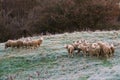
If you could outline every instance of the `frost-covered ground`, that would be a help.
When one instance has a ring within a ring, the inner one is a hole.
[[[67,33],[55,35],[47,36],[42,36],[44,37],[44,41],[41,46],[37,49],[33,50],[27,49],[10,49],[4,50],[4,43],[1,43],[0,46],[0,80],[120,80],[120,31],[102,31],[103,32],[98,31],[96,32],[81,32]],[[106,41],[110,43],[112,43],[116,46],[115,55],[113,58],[107,59],[92,58],[88,57],[79,56],[75,55],[74,58],[68,58],[68,55],[67,50],[63,47],[65,43],[66,44],[73,43],[71,42],[75,41],[81,39],[85,39],[91,42],[100,41],[98,40]],[[40,37],[36,36],[32,38],[35,39]],[[118,36],[115,35],[116,32],[118,33]]]

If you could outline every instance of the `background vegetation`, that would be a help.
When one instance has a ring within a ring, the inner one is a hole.
[[[119,2],[119,0],[1,0],[0,3],[0,42],[3,42],[8,40],[9,39],[16,39],[21,37],[24,36],[23,31],[25,30],[33,35],[36,34],[44,34],[48,33],[48,32],[53,34],[58,33],[68,32],[86,30],[105,30],[120,29],[120,9],[118,4]]]

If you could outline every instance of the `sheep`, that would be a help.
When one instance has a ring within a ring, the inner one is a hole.
[[[80,48],[83,53],[84,57],[86,57],[88,50],[88,45],[81,44],[78,46],[79,50]]]
[[[28,39],[23,40],[23,47],[28,48],[32,47],[32,40],[30,38],[26,38]]]
[[[38,42],[38,46],[40,46],[43,41],[43,37],[41,37]]]
[[[9,47],[15,48],[16,46],[17,48],[17,41],[15,40],[8,40],[5,44],[5,49]]]
[[[39,47],[43,41],[43,38],[41,38],[37,40],[33,40],[30,45],[31,46],[33,46],[35,48]]]
[[[112,51],[112,55],[110,56],[114,56],[115,48],[116,47],[112,44],[110,44],[111,49]]]
[[[110,57],[114,56],[115,48],[113,44],[107,44],[107,46],[108,46],[110,51],[109,52],[109,57]]]
[[[23,47],[23,42],[24,41],[18,40],[16,42],[16,47],[18,48]]]
[[[32,41],[23,41],[23,47],[28,48],[32,47],[30,46],[31,42]]]
[[[9,47],[11,47],[11,46],[12,42],[11,44],[12,40],[8,40],[5,44],[5,49]]]
[[[67,50],[69,55],[67,56],[73,57],[73,53],[74,49],[75,49],[73,45],[69,44],[68,44],[64,46]]]
[[[101,50],[100,55],[103,56],[108,57],[106,58],[113,56],[114,52],[114,47],[111,43],[111,45],[107,43],[103,42],[98,42],[98,43],[100,46]]]
[[[80,51],[83,51],[85,57],[87,51],[86,50],[89,44],[90,46],[90,43],[85,40],[79,40],[74,42],[73,41],[73,45],[76,51],[77,49],[79,54]]]
[[[80,53],[81,49],[77,47],[82,43],[80,43],[76,41],[77,42],[73,42],[73,44],[72,44],[74,48],[74,50],[78,50],[77,54],[78,53]]]
[[[99,57],[101,48],[100,47],[98,44],[99,43],[92,43],[88,48],[88,52],[90,56],[92,56],[97,55],[95,56]]]

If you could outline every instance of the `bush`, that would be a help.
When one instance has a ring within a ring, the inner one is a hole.
[[[54,34],[57,33],[70,32],[74,31],[89,30],[94,30],[98,29],[103,30],[117,29],[120,28],[118,25],[119,18],[120,12],[118,5],[115,4],[118,3],[119,0],[76,0],[2,0],[2,1],[0,4],[0,13],[1,11],[0,18],[0,25],[1,29],[0,30],[1,34],[0,35],[0,41],[5,41],[9,39],[16,39],[24,35],[22,32],[25,30],[31,33],[32,34],[39,34],[49,32]],[[3,35],[4,33],[4,38],[2,37]]]

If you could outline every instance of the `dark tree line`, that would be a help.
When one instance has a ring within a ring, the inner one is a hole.
[[[3,42],[8,40],[9,39],[15,39],[19,38],[23,36],[31,36],[35,34],[41,34],[41,33],[45,34],[48,32],[53,34],[58,33],[69,32],[85,30],[107,30],[120,29],[120,9],[118,4],[119,2],[119,0],[1,0],[0,3],[0,42]]]

